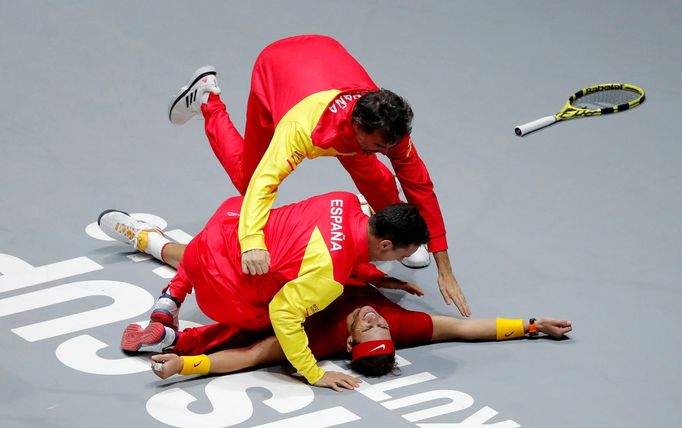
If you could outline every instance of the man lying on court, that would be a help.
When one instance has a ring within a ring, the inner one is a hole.
[[[370,263],[356,265],[356,274],[362,279],[348,278],[344,293],[324,311],[309,318],[305,322],[309,349],[317,359],[350,352],[352,357],[351,368],[358,373],[368,376],[379,376],[392,372],[395,366],[395,346],[411,346],[438,341],[455,340],[504,340],[542,333],[558,338],[572,330],[570,321],[557,320],[549,318],[537,320],[462,320],[407,310],[392,302],[375,290],[363,284],[367,280],[383,288],[401,289],[414,294],[424,294],[418,286],[387,276]],[[252,367],[285,361],[287,355],[269,327],[259,331],[243,329],[234,324],[217,324],[177,331],[178,304],[165,293],[157,303],[152,314],[152,321],[144,330],[137,324],[130,324],[124,333],[121,344],[123,350],[147,352],[172,352],[174,353],[152,356],[156,374],[163,378],[179,373],[188,374],[227,373]],[[139,222],[119,211],[106,211],[100,217],[100,227],[109,235],[149,253],[177,269],[179,274],[186,271],[185,245],[169,242],[155,226]],[[340,382],[327,385],[336,390],[357,386],[357,378],[352,382]],[[202,354],[213,351],[219,351],[208,356]],[[205,230],[210,230],[211,221]]]
[[[308,319],[305,324],[310,348],[316,358],[343,357],[351,353],[350,369],[366,376],[379,376],[394,372],[396,367],[394,346],[399,347],[415,346],[435,342],[458,340],[505,340],[527,336],[532,337],[542,333],[558,339],[572,330],[571,322],[549,318],[524,320],[502,319],[461,320],[450,316],[442,316],[407,310],[391,301],[378,291],[368,286],[358,285],[347,285],[343,295],[322,312]],[[249,368],[285,362],[285,356],[276,336],[264,334],[259,336],[223,325],[218,324],[175,331],[165,327],[165,340],[147,344],[138,349],[160,353],[166,341],[175,344],[165,349],[167,353],[152,356],[152,367],[155,374],[164,379],[176,374],[225,374]],[[138,333],[131,341],[139,344],[143,339]],[[151,329],[160,332],[164,329],[160,323]],[[203,354],[217,349],[223,349],[208,355]]]
[[[187,246],[177,268],[177,273],[166,288],[153,309],[151,320],[177,329],[177,308],[194,288],[196,300],[202,312],[216,322],[248,331],[263,331],[272,328],[287,359],[312,385],[335,388],[340,387],[351,388],[358,385],[359,379],[340,372],[326,372],[319,367],[309,347],[303,324],[308,317],[324,309],[341,294],[351,274],[367,282],[376,279],[368,269],[369,261],[384,261],[399,260],[410,255],[430,239],[426,223],[414,205],[402,203],[387,206],[370,218],[363,213],[357,197],[353,193],[333,192],[272,210],[265,227],[265,235],[271,258],[271,269],[263,275],[251,275],[243,273],[237,229],[243,197],[228,198],[218,209],[204,228]],[[164,248],[172,244],[163,234],[142,230],[146,228],[121,211],[109,210],[102,213],[98,220],[101,229],[114,238],[135,244],[136,248],[164,260]],[[132,325],[127,328],[122,341],[123,348],[127,349],[126,338],[140,326]],[[142,337],[153,336],[153,329],[138,332]]]

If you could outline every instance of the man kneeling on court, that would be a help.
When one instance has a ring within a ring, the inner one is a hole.
[[[412,204],[393,204],[370,218],[364,215],[356,195],[344,192],[333,192],[272,210],[265,228],[266,245],[270,249],[271,269],[263,275],[247,275],[242,271],[240,250],[237,233],[242,197],[230,198],[223,203],[204,228],[186,247],[177,272],[154,307],[150,320],[177,330],[177,309],[194,287],[198,305],[205,314],[216,322],[247,331],[265,331],[272,327],[286,358],[313,386],[354,388],[360,379],[338,372],[326,372],[319,367],[309,347],[303,324],[306,318],[324,309],[342,294],[344,285],[351,275],[367,280],[372,280],[367,261],[399,260],[410,255],[429,239],[426,223]],[[164,248],[171,242],[152,226],[147,230],[122,211],[109,210],[101,213],[98,223],[105,233],[163,260]],[[128,326],[122,340],[122,348],[128,350],[144,350],[145,340],[158,334],[153,323],[143,331],[136,323]],[[389,350],[393,345],[388,339],[382,349]]]

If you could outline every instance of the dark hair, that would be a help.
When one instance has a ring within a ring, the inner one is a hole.
[[[406,100],[389,90],[383,88],[379,90],[366,93],[358,99],[352,113],[352,121],[357,124],[366,132],[370,133],[378,130],[388,146],[392,146],[399,143],[404,137],[410,134],[411,130],[411,122],[414,115],[410,106]]]
[[[379,377],[390,373],[395,374],[399,374],[399,369],[396,364],[395,358],[395,354],[385,354],[381,355],[368,356],[360,358],[350,361],[350,368],[357,373],[369,377]]]
[[[373,235],[381,239],[390,240],[395,247],[403,248],[413,245],[419,245],[428,243],[429,239],[429,232],[425,221],[417,209],[413,204],[405,203],[397,203],[386,207],[372,216],[369,221],[370,229]]]

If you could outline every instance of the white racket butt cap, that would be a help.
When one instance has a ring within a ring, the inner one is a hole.
[[[548,116],[516,127],[515,130],[516,135],[523,136],[529,133],[550,125],[557,121],[556,117],[552,115],[553,116]]]

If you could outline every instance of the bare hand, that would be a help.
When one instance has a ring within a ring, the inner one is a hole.
[[[164,379],[181,372],[183,365],[183,361],[177,354],[161,354],[152,356],[151,366],[154,374],[155,374],[162,379]]]
[[[471,314],[468,304],[453,273],[447,251],[445,250],[432,253],[438,267],[438,279],[439,289],[447,305],[454,303],[463,317],[469,317]]]
[[[270,263],[270,256],[268,250],[257,249],[242,252],[242,270],[244,274],[259,275],[265,274],[269,271]]]
[[[536,324],[537,329],[541,332],[555,338],[560,338],[564,335],[572,330],[572,325],[571,321],[563,320],[558,320],[550,318],[544,318],[537,321]]]
[[[320,380],[319,380],[313,385],[320,387],[325,387],[333,389],[338,392],[341,392],[343,388],[351,390],[357,388],[362,381],[355,377],[339,372],[331,371],[327,371]]]
[[[440,291],[446,304],[450,305],[451,303],[455,304],[462,316],[469,317],[471,313],[468,303],[457,281],[453,274],[447,275],[439,275],[438,282]]]
[[[404,281],[388,276],[381,279],[378,284],[379,288],[391,289],[395,289],[402,290],[408,293],[419,296],[424,296],[424,291],[420,287],[415,284]]]

